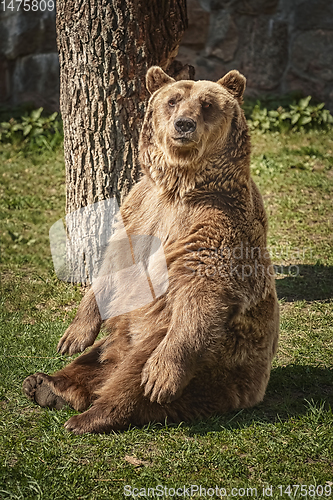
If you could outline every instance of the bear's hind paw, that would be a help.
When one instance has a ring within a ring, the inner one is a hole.
[[[31,375],[26,378],[23,383],[22,389],[27,398],[34,402],[42,407],[47,407],[51,408],[60,409],[68,403],[62,398],[53,393],[47,381],[48,375],[41,373],[36,373],[33,375]]]
[[[114,429],[111,423],[112,422],[108,422],[108,418],[102,415],[98,415],[98,412],[96,412],[96,408],[93,407],[81,414],[72,416],[64,425],[67,430],[75,434],[94,433],[107,433]]]

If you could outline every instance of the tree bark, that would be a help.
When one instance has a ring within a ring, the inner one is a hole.
[[[95,266],[91,260],[99,260],[102,248],[109,236],[105,231],[109,221],[109,215],[103,216],[103,206],[99,205],[99,222],[95,227],[90,215],[82,218],[82,210],[76,216],[72,213],[85,206],[115,197],[119,205],[131,187],[139,179],[138,151],[138,140],[148,95],[145,88],[145,73],[151,65],[159,65],[166,70],[177,53],[180,40],[187,25],[186,0],[90,0],[86,2],[79,0],[58,0],[57,5],[57,37],[60,65],[60,106],[64,128],[64,145],[66,172],[66,213],[73,215],[67,221],[67,233],[72,241],[67,250],[67,266],[72,267],[67,279],[71,281],[91,281],[91,268]],[[80,250],[82,238],[91,242],[84,245],[86,250]]]
[[[78,0],[58,0],[57,5],[57,34],[60,64],[60,105],[64,126],[64,143],[67,183],[66,213],[71,212],[89,204],[116,196],[119,204],[139,177],[137,154],[138,138],[147,98],[144,80],[147,69],[152,65],[159,65],[166,69],[176,55],[181,38],[187,24],[185,0],[92,0],[85,2]]]

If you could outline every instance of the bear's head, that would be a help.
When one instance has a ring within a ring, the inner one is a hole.
[[[177,82],[158,67],[150,67],[146,77],[147,90],[151,93],[140,138],[139,146],[141,167],[155,182],[166,190],[175,190],[176,184],[180,195],[200,185],[215,180],[221,181],[221,175],[227,173],[226,169],[235,166],[241,156],[242,170],[248,171],[250,149],[246,123],[241,105],[247,79],[237,71],[231,71],[217,82],[181,80]]]

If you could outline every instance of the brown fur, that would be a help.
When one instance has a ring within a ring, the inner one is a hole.
[[[261,197],[250,175],[250,143],[246,122],[240,106],[246,79],[236,71],[232,71],[216,83],[204,81],[175,81],[156,66],[147,73],[147,88],[152,92],[142,129],[139,147],[143,178],[132,190],[122,206],[121,213],[128,237],[139,234],[154,235],[162,241],[169,274],[169,286],[167,292],[152,303],[132,312],[106,321],[107,336],[55,375],[35,374],[25,380],[23,387],[27,396],[42,406],[60,407],[66,402],[83,413],[70,418],[65,427],[75,433],[102,432],[145,424],[150,421],[173,422],[187,421],[254,405],[263,399],[270,373],[271,362],[277,348],[279,315],[274,279],[269,256],[266,251],[267,222]],[[102,322],[92,289],[83,299],[75,319],[58,344],[59,352],[72,354],[83,350],[94,343]],[[111,243],[103,264],[106,273],[111,260],[112,247]],[[196,129],[187,129],[194,122]]]

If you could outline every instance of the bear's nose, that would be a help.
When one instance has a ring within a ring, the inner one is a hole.
[[[178,132],[183,133],[194,132],[196,128],[196,122],[193,120],[189,118],[179,117],[181,118],[176,119],[174,123],[174,127]]]

